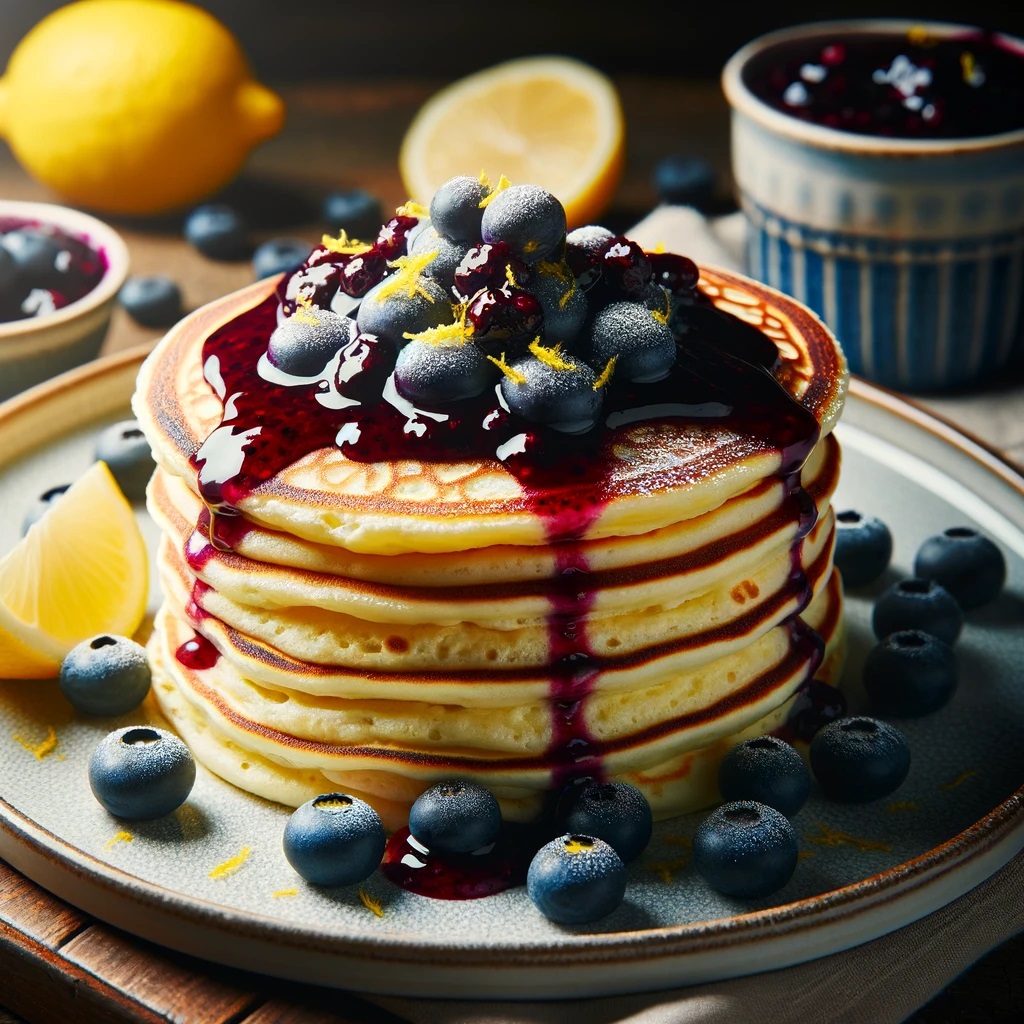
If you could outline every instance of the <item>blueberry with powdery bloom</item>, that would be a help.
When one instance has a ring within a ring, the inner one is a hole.
[[[455,780],[437,783],[429,788],[414,801],[409,814],[409,829],[412,836],[430,850],[444,853],[469,854],[486,847],[497,839],[502,823],[500,807],[494,796],[484,787],[476,783]]]
[[[542,325],[542,336],[545,343],[549,346],[559,342],[568,344],[575,340],[582,330],[588,314],[588,304],[582,289],[578,285],[570,268],[564,263],[542,263],[537,268],[529,287],[530,292],[540,304],[543,316]]]
[[[869,802],[891,794],[900,786],[908,774],[911,762],[910,748],[901,732],[883,721],[865,716],[838,719],[823,727],[812,740],[809,753],[812,771],[828,797],[841,802],[856,803]]]
[[[451,322],[452,316],[451,296],[435,281],[421,275],[411,297],[406,291],[391,292],[392,278],[386,278],[365,295],[357,313],[357,324],[361,333],[372,335],[390,342],[399,348],[408,343],[407,334],[414,335]]]
[[[961,526],[947,529],[941,534],[928,538],[917,552],[914,564],[915,576],[933,580],[947,590],[964,610],[978,607],[994,599],[1003,588],[1006,577],[1006,565],[1004,556],[994,542],[970,527]]]
[[[317,309],[312,311],[302,310],[279,325],[271,334],[267,352],[269,360],[277,369],[296,377],[312,377],[322,372],[337,352],[351,341],[355,333],[355,323],[350,319],[327,310]]]
[[[548,843],[539,850],[532,860],[527,874],[527,891],[530,899],[545,917],[559,924],[585,924],[606,916],[621,904],[625,891],[627,872],[625,865],[611,845],[596,837],[573,834],[567,834]]]
[[[584,434],[595,426],[603,404],[604,388],[596,386],[597,377],[591,367],[581,360],[564,360],[564,366],[557,368],[531,354],[516,359],[511,365],[511,375],[505,374],[500,384],[502,396],[511,411],[522,418],[568,434]]]
[[[106,463],[123,494],[132,502],[144,500],[147,486],[156,466],[150,446],[137,420],[131,419],[118,422],[107,427],[98,435],[95,450],[95,458]]]
[[[671,330],[661,318],[641,303],[617,302],[600,309],[592,319],[585,355],[593,365],[604,365],[611,357],[617,357],[615,371],[617,378],[636,383],[651,383],[664,379],[670,372],[677,356],[676,343]]]
[[[430,221],[436,232],[444,238],[468,244],[480,241],[483,210],[481,204],[491,190],[475,178],[468,176],[457,176],[448,180],[436,190],[430,204]]]
[[[882,638],[901,630],[922,630],[951,645],[957,641],[963,622],[963,612],[953,596],[933,580],[910,578],[894,583],[875,603],[872,615],[872,627],[877,637]]]
[[[409,249],[411,255],[420,255],[424,253],[433,253],[434,257],[424,268],[423,274],[435,281],[447,292],[451,289],[456,272],[466,254],[466,244],[453,241],[439,234],[431,225],[417,234]]]
[[[561,807],[557,824],[568,832],[590,835],[607,842],[625,863],[629,863],[642,853],[649,843],[653,828],[653,817],[649,803],[641,791],[631,784],[623,782],[590,782],[576,787],[568,794],[567,807]]]
[[[366,802],[343,793],[328,793],[316,797],[295,809],[286,824],[283,839],[283,849],[287,860],[302,878],[315,885],[330,887],[355,884],[368,878],[379,866],[386,846],[386,834],[378,813]]]
[[[482,220],[482,237],[485,242],[505,241],[515,254],[529,265],[561,257],[566,235],[566,221],[564,207],[551,193],[540,187],[531,185],[509,186],[494,196],[485,208]]]
[[[396,362],[394,377],[397,391],[410,401],[431,405],[444,404],[478,396],[496,383],[499,371],[474,344],[434,345],[425,342],[413,340],[401,351]]]

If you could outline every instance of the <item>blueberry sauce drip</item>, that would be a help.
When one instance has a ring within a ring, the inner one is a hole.
[[[863,33],[839,38],[828,35],[775,45],[752,59],[744,72],[744,82],[757,97],[782,113],[820,125],[859,134],[914,139],[937,139],[981,137],[1024,128],[1024,53],[1009,38],[977,29],[939,38],[920,28],[907,33]]]
[[[845,714],[847,709],[846,699],[841,690],[821,680],[810,678],[797,690],[797,695],[786,721],[771,733],[789,743],[799,742],[810,743],[814,736],[823,726]]]

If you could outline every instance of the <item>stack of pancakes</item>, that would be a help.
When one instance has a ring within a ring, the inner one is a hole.
[[[798,473],[783,473],[783,453],[729,429],[671,419],[619,426],[604,502],[577,536],[558,537],[499,460],[351,462],[337,446],[308,453],[244,496],[222,533],[200,495],[195,453],[221,421],[224,404],[203,376],[203,342],[211,333],[268,297],[274,284],[262,282],[191,315],[168,334],[144,365],[133,405],[160,465],[149,491],[149,508],[164,532],[158,566],[165,597],[151,641],[155,695],[163,712],[201,761],[226,780],[263,797],[294,806],[324,791],[342,790],[372,802],[391,829],[405,823],[409,804],[432,782],[456,776],[482,782],[498,797],[507,819],[528,820],[567,778],[583,772],[631,782],[643,790],[659,818],[712,803],[718,761],[730,744],[783,726],[799,689],[811,677],[834,679],[842,657],[841,591],[832,569],[834,518],[829,503],[839,472],[839,449],[830,432],[841,411],[846,379],[843,357],[825,327],[795,303],[744,278],[704,271],[700,288],[716,305],[754,324],[775,341],[782,356],[779,383],[816,418],[821,435]],[[575,688],[563,665],[566,633],[586,638],[586,667]],[[217,655],[204,661],[178,656],[196,638]]]

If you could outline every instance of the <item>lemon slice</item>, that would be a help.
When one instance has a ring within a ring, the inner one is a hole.
[[[144,616],[148,592],[148,562],[145,544],[132,510],[106,465],[98,461],[69,489],[0,562],[0,678],[45,678],[57,676],[63,656],[79,642],[101,631],[132,636]]]
[[[564,203],[569,227],[592,223],[607,205],[621,175],[623,160],[623,118],[618,96],[611,80],[587,65],[562,56],[516,59],[461,79],[434,95],[418,112],[404,138],[400,154],[400,172],[411,198],[427,204],[436,189],[451,177],[486,171],[494,183],[502,173],[513,183],[541,185]]]

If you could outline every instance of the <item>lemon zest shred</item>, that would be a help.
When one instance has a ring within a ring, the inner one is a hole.
[[[939,40],[923,25],[918,24],[911,26],[907,33],[908,42],[914,45],[918,45],[924,47],[936,45]]]
[[[481,168],[481,170],[477,180],[479,185],[491,191],[492,186],[488,175],[485,168]]]
[[[360,886],[358,893],[360,900],[364,906],[379,918],[384,918],[384,910],[382,904],[366,892],[367,891]]]
[[[961,773],[955,778],[941,786],[941,789],[946,792],[954,790],[970,779],[979,774],[979,769],[971,769]]]
[[[662,240],[657,240],[651,252],[655,254],[661,254],[666,252],[666,243]]]
[[[680,847],[684,849],[690,849],[692,845],[692,840],[688,837],[684,836],[666,835],[660,838],[663,843]]]
[[[886,812],[893,813],[918,810],[918,805],[913,801],[904,800],[902,801],[894,801],[888,804]]]
[[[815,822],[820,831],[820,835],[805,835],[804,838],[809,842],[818,846],[832,846],[851,845],[862,851],[891,851],[891,845],[880,841],[862,839],[851,835],[840,830],[832,828],[821,822]]]
[[[593,386],[593,390],[597,391],[608,384],[612,377],[618,358],[618,354],[610,357],[601,374],[595,382]]]
[[[337,237],[332,236],[326,233],[322,235],[321,245],[329,251],[341,254],[356,255],[364,253],[371,249],[372,245],[348,236],[346,231],[342,229]]]
[[[539,272],[556,277],[560,282],[568,284],[568,288],[559,299],[559,307],[564,309],[577,290],[576,278],[566,264],[546,261],[542,261],[536,266]],[[536,247],[537,243],[531,242],[524,247],[527,252],[533,251],[530,246]]]
[[[511,264],[506,264],[505,271],[505,276],[509,285],[514,288],[518,288],[519,286],[514,276]]]
[[[457,321],[453,323],[429,328],[417,333],[404,332],[403,338],[414,341],[418,341],[436,347],[460,347],[466,344],[468,340],[461,322]]]
[[[128,831],[120,830],[104,844],[104,849],[108,850],[112,848],[120,842],[132,843],[135,837]]]
[[[295,299],[297,309],[291,318],[300,322],[310,323],[316,326],[320,324],[321,320],[314,311],[312,299],[310,295],[301,293]]]
[[[668,325],[669,315],[670,315],[669,310],[664,311],[658,310],[652,310],[651,313],[652,317],[658,322],[663,325]]]
[[[488,354],[487,359],[496,365],[506,378],[517,384],[526,384],[526,379],[525,375],[509,366],[506,361],[507,360],[504,351],[499,359]]]
[[[497,185],[492,187],[488,184],[491,190],[478,204],[478,208],[485,209],[498,194],[511,186],[511,182],[504,174],[500,174]]]
[[[650,861],[645,866],[660,877],[661,881],[668,885],[673,883],[674,879],[674,873],[685,868],[689,862],[689,858],[684,856],[666,860]]]
[[[553,369],[571,371],[577,368],[576,364],[565,361],[561,356],[562,347],[561,343],[551,347],[546,347],[541,344],[539,334],[530,344],[528,350],[540,361]]]
[[[220,880],[232,876],[244,865],[252,851],[250,846],[246,845],[241,848],[238,854],[224,861],[213,868],[209,873],[210,879]]]
[[[803,860],[810,859],[815,857],[815,853],[811,851],[798,851],[797,858],[798,856],[798,860]]]
[[[404,204],[396,209],[396,215],[401,216],[414,217],[418,219],[423,219],[429,216],[429,209],[421,204],[411,199]]]
[[[53,725],[47,727],[47,735],[41,742],[33,744],[17,733],[13,734],[12,739],[35,756],[37,760],[42,761],[56,750],[59,741]]]
[[[974,55],[969,51],[965,51],[960,54],[960,62],[962,79],[965,83],[970,84],[974,74],[976,64]]]
[[[383,301],[401,292],[408,298],[412,298],[418,293],[432,303],[436,300],[423,286],[421,278],[425,269],[439,254],[439,249],[412,255],[401,256],[387,264],[397,272],[385,279],[376,292],[376,299]]]
[[[298,889],[293,887],[278,890],[272,893],[272,898],[277,899],[294,897],[298,895]]]

